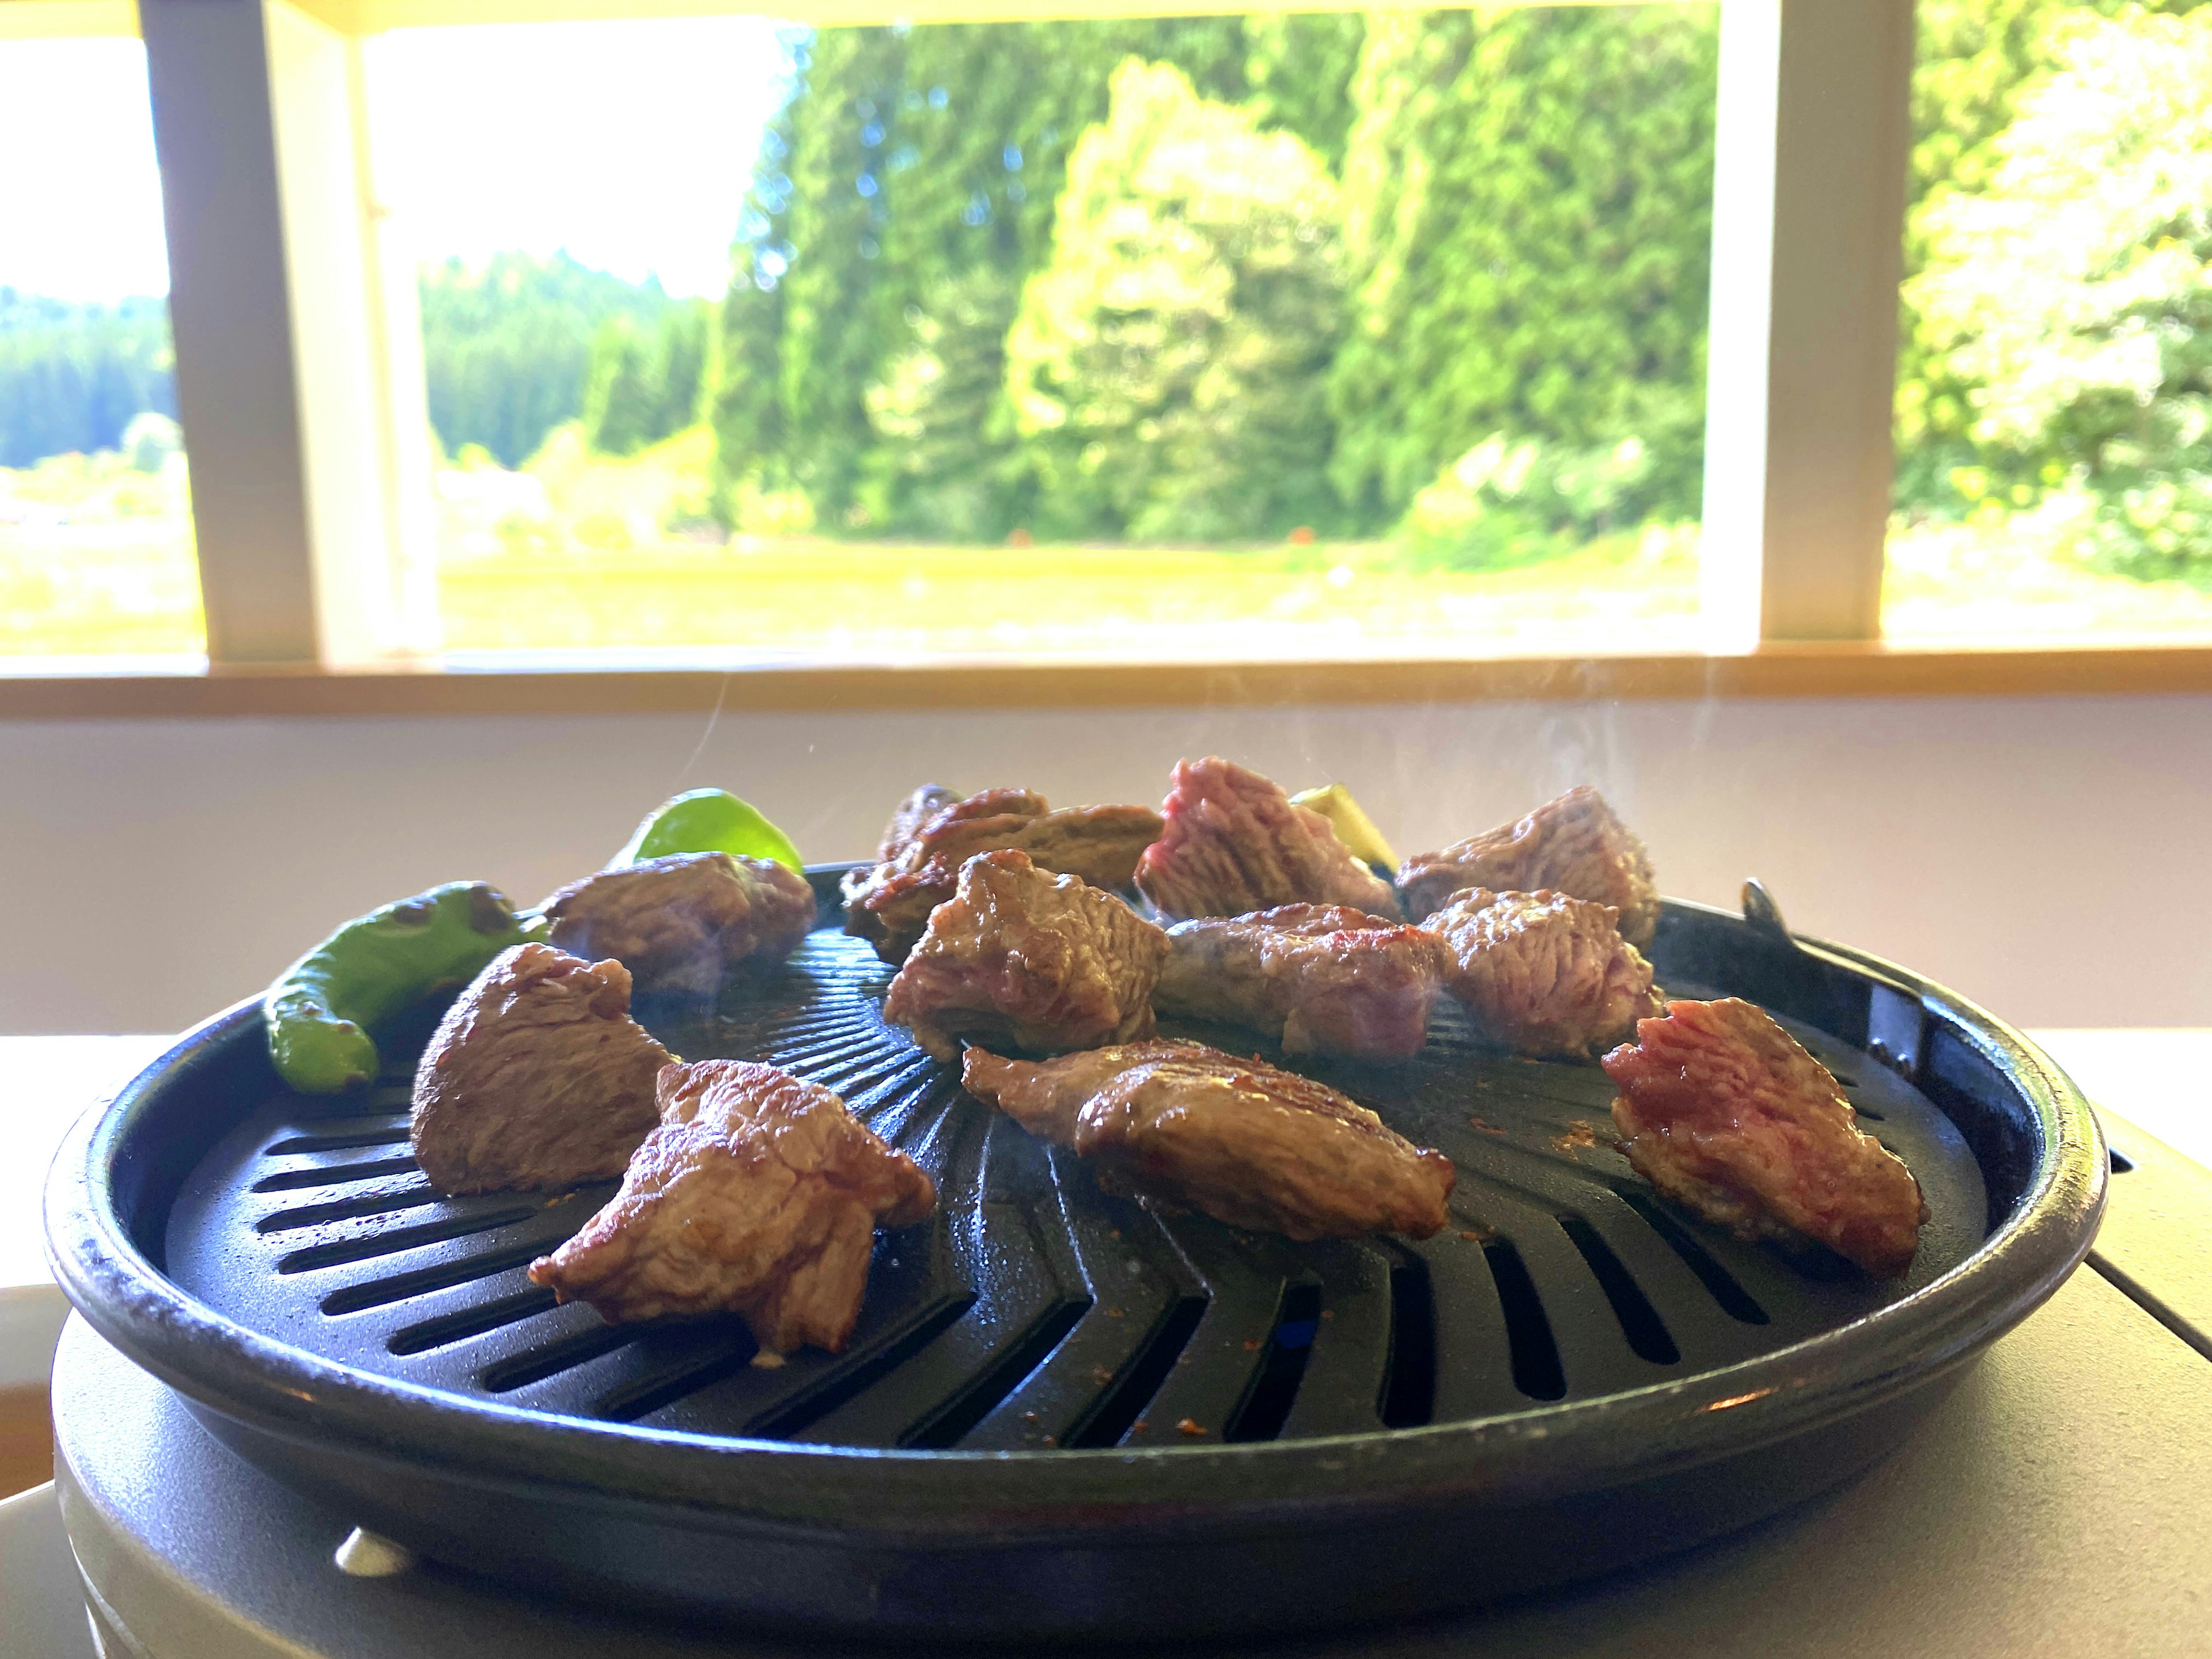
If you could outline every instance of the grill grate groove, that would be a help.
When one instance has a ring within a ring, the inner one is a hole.
[[[1363,1432],[1491,1416],[1729,1364],[1853,1319],[1896,1295],[1820,1255],[1753,1248],[1673,1212],[1636,1182],[1610,1142],[1610,1084],[1595,1065],[1523,1061],[1483,1048],[1456,1007],[1440,1009],[1425,1054],[1389,1068],[1300,1060],[1293,1066],[1345,1089],[1415,1140],[1443,1148],[1462,1174],[1451,1227],[1432,1240],[1298,1244],[1104,1194],[1080,1159],[1048,1149],[981,1105],[879,1013],[889,973],[860,942],[822,930],[778,971],[740,976],[717,1006],[639,1000],[638,1015],[678,1054],[765,1058],[842,1091],[861,1121],[915,1158],[939,1184],[940,1212],[923,1227],[879,1238],[860,1324],[846,1353],[804,1352],[767,1370],[734,1318],[611,1329],[585,1306],[558,1307],[520,1270],[569,1236],[615,1188],[605,1182],[563,1195],[438,1196],[404,1153],[406,1084],[399,1073],[336,1116],[326,1103],[275,1091],[202,1161],[173,1207],[167,1239],[173,1273],[203,1297],[356,1365],[545,1412],[714,1435],[926,1449],[1158,1445]],[[1978,1243],[1986,1203],[1972,1158],[1924,1097],[1886,1068],[1870,1068],[1853,1102],[1909,1158],[1938,1213],[1912,1281],[1924,1282]],[[1277,1058],[1249,1034],[1191,1026],[1177,1033]],[[1832,1065],[1852,1051],[1801,1031]]]

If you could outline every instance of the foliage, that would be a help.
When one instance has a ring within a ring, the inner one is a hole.
[[[1571,452],[1497,433],[1469,451],[1414,498],[1398,529],[1398,538],[1415,567],[1471,570],[1504,568],[1562,556],[1609,533],[1634,527],[1650,518],[1658,479],[1651,455],[1638,439],[1628,438],[1609,448]]]
[[[125,299],[113,305],[81,304],[21,294],[12,288],[0,287],[0,466],[23,467],[46,456],[115,449],[133,417],[145,410],[175,415],[167,307],[164,299]]]
[[[448,453],[477,443],[509,467],[533,453],[555,426],[582,412],[593,338],[601,324],[617,316],[655,327],[673,303],[653,278],[638,285],[586,267],[564,252],[544,258],[520,253],[500,253],[479,267],[451,259],[422,270],[420,294],[429,410],[434,429]]]
[[[586,440],[594,450],[625,456],[692,426],[700,416],[702,395],[710,383],[711,312],[705,301],[672,303],[654,325],[644,325],[621,313],[603,320],[593,337],[582,418]]]
[[[1972,391],[1970,439],[2012,479],[2057,483],[2076,470],[2111,506],[2087,538],[2090,550],[2158,574],[2212,555],[2212,11],[2184,18],[2132,11],[2112,20],[2077,19],[2054,34],[2055,72],[2021,95],[2015,120],[1993,142],[1990,172],[1980,192],[1951,194],[1924,216],[1928,265],[1907,290],[1941,366]],[[1976,494],[1989,487],[1969,473],[1962,481]]]
[[[1245,75],[1251,89],[1249,102],[1261,125],[1297,133],[1334,171],[1340,170],[1356,112],[1352,86],[1366,38],[1366,16],[1362,12],[1255,14],[1243,20],[1249,52]]]
[[[1339,429],[1334,475],[1346,498],[1369,517],[1394,515],[1477,434],[1497,430],[1577,451],[1638,439],[1651,456],[1658,506],[1678,515],[1694,513],[1701,475],[1704,345],[1709,276],[1717,33],[1712,9],[1613,7],[1375,15],[1353,91],[1359,113],[1344,167],[1352,311],[1330,392]]]
[[[1007,374],[1021,433],[1036,442],[1050,532],[1218,540],[1279,535],[1295,526],[1331,523],[1339,516],[1325,475],[1330,435],[1322,389],[1339,328],[1342,287],[1337,190],[1324,165],[1294,134],[1261,132],[1250,109],[1200,99],[1182,70],[1131,58],[1113,76],[1108,116],[1078,142],[1059,205],[1052,260],[1029,284],[1006,343]]]
[[[1209,96],[1243,98],[1253,56],[1240,18],[1103,20],[826,29],[795,46],[800,65],[795,92],[765,140],[735,254],[736,277],[722,316],[723,379],[714,409],[724,500],[746,478],[761,489],[804,489],[828,525],[855,530],[997,536],[1027,512],[1033,484],[994,374],[988,319],[1012,320],[1024,283],[1049,257],[1055,203],[1077,137],[1105,113],[1109,75],[1130,54],[1179,64]]]

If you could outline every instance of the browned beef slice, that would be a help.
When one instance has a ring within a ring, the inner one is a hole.
[[[669,855],[585,878],[557,890],[544,905],[553,944],[577,953],[615,957],[630,969],[641,989],[671,989],[711,995],[729,965],[748,958],[779,959],[794,949],[813,927],[817,902],[806,878],[773,861],[710,852]]]
[[[1233,1225],[1278,1232],[1302,1240],[1393,1231],[1425,1238],[1443,1227],[1456,1170],[1443,1152],[1414,1147],[1352,1099],[1314,1080],[1192,1042],[1154,1040],[1029,1064],[970,1048],[963,1060],[963,1083],[971,1094],[1012,1116],[1030,1132],[1099,1161],[1102,1182],[1183,1205]]]
[[[1446,987],[1490,1036],[1522,1054],[1534,1056],[1577,1056],[1618,1043],[1632,1035],[1636,1021],[1660,1012],[1650,965],[1620,936],[1613,908],[1548,890],[1499,893],[1479,887],[1458,892],[1425,923],[1447,946]]]
[[[1180,923],[1169,931],[1170,954],[1154,995],[1154,1009],[1163,1015],[1249,1025],[1279,1040],[1287,1053],[1334,1054],[1378,1059],[1407,1057],[1423,1048],[1430,1012],[1438,990],[1443,957],[1434,936],[1341,906],[1285,906],[1237,918],[1204,918]]]
[[[1579,899],[1612,905],[1619,913],[1619,931],[1632,945],[1647,949],[1654,935],[1660,905],[1650,858],[1643,845],[1593,787],[1579,787],[1534,810],[1521,819],[1433,853],[1407,860],[1396,878],[1409,916],[1419,921],[1441,908],[1452,894],[1468,887],[1528,893],[1548,888]]]
[[[1135,883],[1164,915],[1176,919],[1241,915],[1293,903],[1348,906],[1378,915],[1396,916],[1398,905],[1391,889],[1343,847],[1326,817],[1291,803],[1285,792],[1269,779],[1217,757],[1178,762],[1164,808],[1164,829],[1137,864]]]
[[[563,1188],[620,1175],[630,1155],[657,1121],[654,1076],[671,1057],[629,1015],[630,975],[617,960],[589,963],[549,945],[528,942],[495,957],[452,1006],[431,1040],[415,1075],[410,1132],[415,1156],[430,1182],[447,1193]]]
[[[836,1094],[764,1064],[716,1060],[665,1069],[659,1085],[663,1121],[633,1157],[619,1194],[558,1250],[532,1264],[529,1276],[567,1301],[584,1300],[611,1322],[733,1310],[742,1316],[763,1349],[785,1353],[809,1343],[836,1352],[848,1338],[860,1310],[876,1225],[896,1229],[923,1220],[934,1207],[934,1188],[925,1172],[853,1118]]]
[[[1631,1164],[1668,1196],[1746,1238],[1794,1234],[1817,1240],[1880,1278],[1900,1276],[1911,1263],[1927,1211],[1918,1183],[1903,1162],[1860,1129],[1832,1075],[1763,1011],[1742,1000],[1671,1002],[1663,1017],[1641,1020],[1636,1042],[1606,1054],[1602,1064],[1620,1091],[1612,1106],[1614,1123]]]
[[[1054,1052],[1148,1036],[1153,1029],[1152,994],[1168,948],[1165,935],[1120,900],[1070,875],[1051,876],[1018,850],[1000,850],[970,857],[960,869],[955,895],[933,910],[921,940],[892,982],[884,1006],[886,1019],[909,1026],[924,1048],[943,1059],[955,1058],[963,1035],[1004,1042],[1036,1052]]]
[[[962,865],[976,853],[1004,849],[1024,851],[1041,869],[1077,877],[1094,886],[1110,889],[1129,884],[1139,856],[1158,834],[1162,819],[1147,807],[1107,805],[1047,811],[1042,798],[1027,792],[994,791],[957,803],[930,820],[896,859],[848,878],[844,886],[847,932],[869,940],[886,962],[902,963],[921,936],[933,908],[952,896]]]

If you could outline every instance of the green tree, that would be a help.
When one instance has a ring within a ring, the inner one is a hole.
[[[111,305],[78,303],[27,295],[0,286],[0,466],[22,467],[48,455],[116,449],[134,417],[148,411],[173,416],[176,413],[167,303],[163,298],[128,298]]]
[[[1978,392],[1942,324],[1925,317],[1917,302],[1916,279],[1936,257],[1935,245],[1954,198],[1976,196],[1991,188],[2004,156],[1999,143],[2022,102],[2057,67],[2060,38],[2079,20],[2117,14],[2127,0],[1920,0],[1911,100],[1912,124],[1895,419],[1898,459],[1897,497],[1901,505],[1948,510],[1964,504],[1951,482],[1954,471],[1985,459],[1972,435]],[[2191,10],[2197,0],[2165,0],[2142,9],[2178,14]]]
[[[585,439],[591,448],[617,456],[629,454],[693,425],[701,416],[702,386],[707,383],[711,329],[710,309],[703,301],[674,303],[650,326],[620,313],[603,321],[593,337],[583,416]]]
[[[733,257],[733,286],[720,318],[722,379],[714,409],[724,495],[738,479],[805,489],[830,527],[969,535],[1000,533],[1025,512],[1030,485],[1001,394],[976,392],[1000,380],[979,318],[1012,317],[1024,283],[1049,256],[1054,208],[1075,139],[1104,113],[1112,69],[1131,53],[1177,62],[1212,95],[1243,97],[1250,55],[1242,19],[1194,18],[823,29],[795,46],[795,91],[764,143]],[[924,374],[930,361],[951,374]]]
[[[1970,390],[1968,440],[2012,479],[2052,483],[2075,475],[2109,503],[2089,547],[2148,575],[2212,563],[2212,11],[2181,17],[2131,10],[2112,19],[2075,15],[2045,37],[2053,70],[2019,93],[2015,118],[1987,146],[1988,170],[1978,191],[1948,192],[1921,216],[1926,264],[1906,289],[1937,374]]]
[[[1334,476],[1345,495],[1370,524],[1394,520],[1441,471],[1493,431],[1588,452],[1637,439],[1651,459],[1655,511],[1693,514],[1700,483],[1717,39],[1712,8],[1591,8],[1374,15],[1353,92],[1358,111],[1345,164],[1346,222],[1353,286],[1349,325],[1330,390],[1339,429]]]
[[[1249,50],[1247,70],[1252,106],[1263,125],[1297,133],[1334,171],[1340,169],[1356,111],[1352,88],[1366,38],[1366,15],[1359,12],[1255,15],[1244,20]]]
[[[586,267],[564,252],[545,258],[519,253],[499,253],[478,267],[454,259],[425,268],[420,283],[426,378],[431,422],[446,452],[479,444],[505,465],[515,467],[537,450],[553,427],[582,414],[595,335],[603,323],[617,315],[655,325],[673,303],[654,279],[638,285]]]
[[[1130,58],[1112,78],[1109,115],[1077,143],[1059,204],[1052,261],[1030,282],[1007,342],[1007,373],[1019,428],[1037,453],[1046,501],[1058,504],[1062,534],[1092,530],[1149,538],[1232,539],[1269,535],[1340,517],[1325,478],[1330,435],[1322,386],[1337,337],[1343,291],[1338,191],[1323,162],[1293,133],[1261,131],[1250,108],[1201,99],[1181,70]]]

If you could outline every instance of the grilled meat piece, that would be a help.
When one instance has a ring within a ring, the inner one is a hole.
[[[896,808],[880,839],[876,858],[880,862],[893,860],[933,817],[961,799],[957,793],[942,785],[930,784],[918,787]]]
[[[1158,1040],[1084,1052],[1032,1065],[969,1048],[962,1077],[969,1093],[1007,1113],[1030,1133],[1097,1160],[1102,1184],[1185,1205],[1235,1226],[1279,1232],[1298,1241],[1393,1231],[1425,1238],[1443,1227],[1456,1170],[1443,1152],[1415,1147],[1352,1100],[1318,1082],[1190,1042]]]
[[[1139,856],[1161,833],[1161,817],[1145,807],[1111,805],[1048,811],[1044,799],[1029,791],[998,790],[971,796],[941,810],[915,834],[897,856],[864,873],[856,871],[844,884],[847,933],[868,939],[885,962],[902,963],[921,937],[932,910],[952,896],[963,862],[979,852],[1020,849],[1041,869],[1076,877],[1095,887],[1110,889],[1128,885]]]
[[[561,888],[544,904],[552,944],[579,955],[615,957],[630,969],[641,990],[672,989],[712,995],[728,965],[748,958],[781,959],[802,941],[815,924],[816,900],[805,878],[769,860],[708,852],[669,855],[594,874]]]
[[[1553,890],[1577,898],[1611,905],[1619,912],[1620,935],[1640,949],[1650,947],[1660,904],[1649,856],[1641,842],[1623,824],[1596,791],[1585,786],[1571,790],[1512,823],[1403,862],[1396,880],[1410,917],[1425,919],[1462,888],[1486,887],[1499,892]]]
[[[1382,1060],[1409,1056],[1422,1048],[1444,960],[1433,935],[1344,907],[1300,904],[1281,907],[1231,919],[1206,918],[1182,922],[1169,929],[1170,952],[1152,1000],[1158,1014],[1249,1025],[1279,1040],[1285,1053],[1334,1054]]]
[[[658,1078],[661,1121],[635,1153],[617,1194],[555,1253],[532,1264],[529,1277],[564,1301],[586,1301],[611,1323],[730,1310],[741,1316],[762,1348],[781,1354],[809,1343],[836,1352],[845,1344],[859,1316],[877,1224],[895,1230],[921,1222],[934,1209],[935,1190],[927,1175],[852,1117],[838,1095],[769,1066],[724,1060],[666,1066]]]
[[[1173,787],[1164,803],[1164,829],[1137,863],[1135,883],[1164,915],[1178,920],[1218,915],[1236,916],[1289,904],[1345,905],[1378,915],[1396,916],[1397,905],[1390,886],[1353,857],[1323,816],[1295,805],[1272,780],[1216,757],[1179,762],[1173,771]]]
[[[1904,1273],[1917,1250],[1918,1229],[1929,1215],[1917,1182],[1902,1162],[1859,1128],[1832,1076],[1764,1012],[1742,1000],[1672,1001],[1664,1016],[1640,1021],[1637,1042],[1614,1049],[1601,1062],[1620,1091],[1611,1109],[1623,1149],[1634,1168],[1668,1196],[1746,1239],[1802,1235],[1826,1245],[1880,1278]]]
[[[963,1034],[1006,1042],[1035,1052],[1057,1052],[1150,1036],[1154,1029],[1152,994],[1168,948],[1165,934],[1118,899],[1069,875],[1050,876],[1022,851],[1002,849],[970,857],[959,870],[955,894],[930,914],[923,937],[891,983],[883,1010],[886,1020],[910,1026],[921,1046],[942,1060],[956,1058]]]
[[[619,961],[589,962],[543,944],[526,942],[495,957],[447,1011],[415,1073],[410,1129],[413,1151],[425,1176],[441,1191],[455,1194],[505,1188],[556,1189],[619,1176],[635,1150],[658,1121],[653,1079],[672,1057],[629,1013],[631,976]]]
[[[1446,945],[1445,987],[1490,1036],[1527,1056],[1581,1056],[1631,1038],[1638,1019],[1659,1014],[1663,1004],[1652,988],[1653,969],[1634,946],[1620,937],[1613,908],[1547,890],[1504,893],[1478,887],[1456,893],[1425,924]]]

